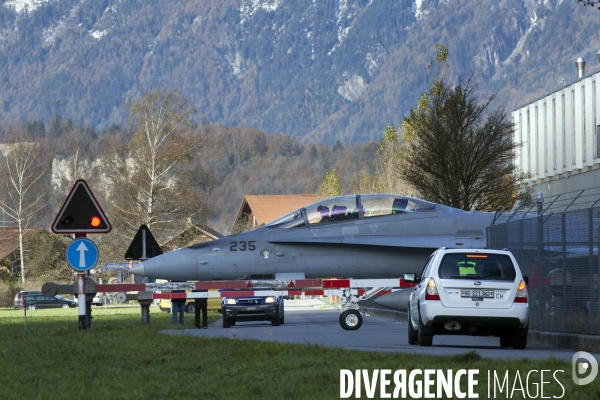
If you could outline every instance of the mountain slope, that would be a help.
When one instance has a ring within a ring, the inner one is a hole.
[[[231,126],[248,126],[324,143],[342,142],[351,143],[378,140],[387,124],[397,125],[432,81],[426,67],[434,55],[434,43],[443,43],[450,49],[450,62],[454,73],[466,76],[473,70],[483,97],[498,91],[497,105],[512,107],[557,87],[560,79],[575,80],[574,60],[582,55],[595,70],[595,55],[598,45],[598,12],[566,0],[547,0],[541,5],[532,0],[357,0],[180,0],[167,2],[154,0],[7,0],[0,9],[0,66],[3,72],[0,87],[0,118],[6,121],[23,119],[48,121],[55,113],[101,129],[122,122],[126,114],[123,105],[153,87],[180,89],[198,109],[198,122],[203,118]]]

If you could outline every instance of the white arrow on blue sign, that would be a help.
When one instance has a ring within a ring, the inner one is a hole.
[[[93,268],[97,264],[99,257],[99,252],[95,243],[88,239],[77,239],[68,246],[66,250],[66,257],[69,264],[72,268],[78,271],[86,271]]]

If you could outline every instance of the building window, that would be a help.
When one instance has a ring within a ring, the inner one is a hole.
[[[556,102],[554,97],[552,101],[553,127],[553,169],[557,171],[557,148],[556,127]]]
[[[593,127],[596,127],[596,86],[595,81],[592,81],[592,109]],[[600,138],[596,132],[596,139],[594,142],[594,149],[593,153],[595,158],[598,158],[598,141]]]
[[[562,126],[562,143],[563,155],[562,159],[563,167],[566,167],[566,111],[565,96],[566,95],[562,94]]]
[[[597,147],[598,148],[600,148],[600,125],[597,125],[596,128]]]
[[[547,173],[548,171],[548,151],[547,147],[548,147],[547,143],[548,139],[547,124],[547,113],[546,102],[543,103],[544,134],[543,132],[544,140],[544,146],[543,150],[544,158],[544,172]]]
[[[523,136],[522,117],[522,113],[519,113],[519,143],[520,161],[521,165],[520,166],[522,171],[524,169],[523,154]]]
[[[527,169],[528,173],[532,173],[531,164],[531,153],[530,132],[530,112],[528,108],[527,113],[527,155],[528,159],[527,160],[527,164],[528,168]]]
[[[535,121],[534,119],[535,127],[535,135],[536,139],[535,154],[536,155],[535,162],[535,166],[536,176],[539,176],[539,169],[540,157],[539,150],[540,152],[539,130],[538,108],[536,105],[535,110]]]
[[[571,109],[572,113],[571,117],[572,127],[572,164],[575,165],[576,163],[576,132],[575,111],[575,95],[574,90],[571,90]]]
[[[581,99],[582,121],[583,138],[582,147],[582,151],[583,149],[582,158],[582,162],[586,162],[586,153],[587,149],[586,142],[586,117],[585,96],[585,87],[586,86],[582,85],[581,90]]]

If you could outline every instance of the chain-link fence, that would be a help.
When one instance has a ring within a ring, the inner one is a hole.
[[[488,228],[488,247],[494,249],[508,249],[513,253],[524,275],[530,277],[528,286],[530,315],[530,330],[536,330],[577,334],[600,335],[600,198],[596,194],[590,201],[582,202],[582,197],[574,196],[568,201],[563,200],[563,208],[557,205],[558,196],[545,202],[541,199],[525,212],[516,212],[505,215]]]

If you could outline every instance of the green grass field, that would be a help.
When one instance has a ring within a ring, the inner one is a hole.
[[[571,379],[571,363],[552,359],[542,361],[514,360],[493,361],[482,359],[474,352],[452,357],[433,357],[386,353],[372,353],[329,348],[309,344],[301,345],[231,339],[216,339],[165,335],[157,332],[164,329],[173,329],[170,314],[161,312],[155,307],[151,307],[150,325],[142,325],[138,307],[103,308],[94,306],[92,329],[77,332],[77,309],[28,311],[26,331],[22,311],[0,309],[0,377],[1,399],[306,399],[340,399],[340,369],[389,369],[393,370],[434,369],[479,369],[477,390],[481,399],[487,398],[487,370],[495,370],[499,376],[509,370],[511,388],[518,369],[524,385],[529,370],[564,370],[558,376],[565,392],[564,399],[600,399],[600,377],[588,386],[576,386]],[[564,391],[549,374],[545,376],[544,396],[560,396]],[[186,314],[185,329],[193,328],[193,315]],[[536,388],[530,380],[529,390],[533,397]],[[515,391],[513,398],[523,399],[521,391]],[[218,314],[210,313],[211,323],[219,318]],[[539,386],[540,374],[533,374]],[[507,398],[497,393],[497,398]]]

